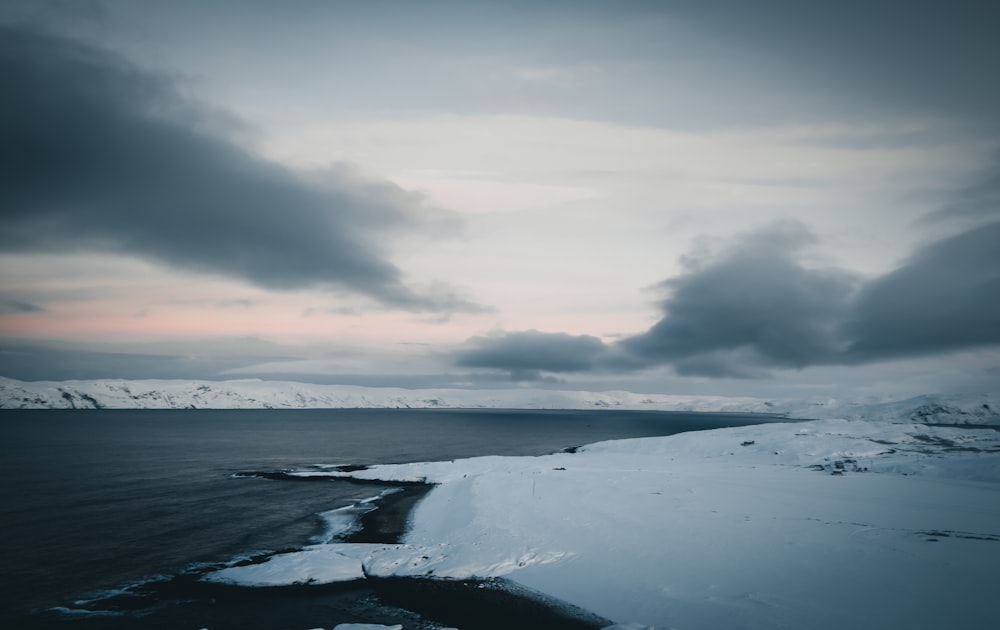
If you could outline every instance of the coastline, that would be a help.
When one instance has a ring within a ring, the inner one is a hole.
[[[276,586],[249,586],[203,579],[222,566],[196,568],[166,579],[139,584],[87,601],[77,601],[72,608],[58,607],[18,618],[16,626],[28,630],[61,627],[83,630],[126,630],[140,624],[144,628],[168,630],[179,627],[202,627],[217,630],[272,630],[277,627],[330,628],[343,623],[390,625],[402,624],[408,630],[435,630],[458,625],[464,630],[500,630],[515,627],[543,627],[558,630],[598,630],[613,623],[575,606],[499,578],[458,580],[423,577],[370,577],[330,583],[300,583]],[[342,544],[402,544],[417,505],[432,492],[436,485],[422,482],[384,482],[350,478],[298,477],[281,473],[240,473],[284,481],[320,481],[400,488],[348,507],[369,506],[373,508],[356,516],[356,526],[333,540]],[[244,567],[263,564],[275,557],[303,550],[290,548],[249,558],[229,566]]]
[[[261,607],[260,619],[287,611],[289,628],[328,628],[339,623],[405,623],[406,630],[489,627],[500,615],[486,612],[481,623],[456,616],[458,610],[489,608],[471,604],[487,589],[503,614],[518,608],[521,594],[559,616],[570,610],[570,627],[601,628],[608,619],[660,626],[765,628],[777,625],[836,629],[851,621],[856,627],[936,627],[945,617],[931,596],[948,596],[969,620],[985,613],[997,568],[988,561],[997,539],[996,481],[1000,478],[1000,442],[995,426],[955,427],[870,421],[828,420],[754,425],[649,438],[615,439],[537,456],[488,456],[412,463],[334,466],[314,464],[298,471],[254,474],[273,480],[360,484],[346,507],[314,513],[329,522],[327,543],[307,544],[236,565],[192,570],[173,580],[130,590],[114,603],[127,620],[186,619],[214,630],[232,626],[220,610]],[[129,625],[110,618],[75,627],[112,630]],[[240,628],[271,628],[253,615]],[[239,568],[212,583],[198,578]],[[263,482],[282,493],[302,489]],[[330,606],[319,618],[300,616]],[[585,607],[600,617],[581,612],[563,602]],[[507,627],[534,623],[505,621]]]
[[[345,527],[372,510],[371,498],[423,479],[420,475],[385,482],[365,479],[370,470],[394,462],[461,462],[478,457],[543,456],[572,445],[700,428],[718,422],[710,418],[645,412],[439,412],[395,410],[335,411],[74,411],[5,411],[5,469],[13,473],[46,463],[37,473],[8,486],[7,511],[28,510],[5,527],[11,563],[5,581],[8,603],[4,618],[42,613],[52,624],[30,621],[34,627],[122,628],[129,624],[112,618],[113,614],[150,623],[168,613],[168,607],[198,610],[213,622],[200,625],[217,630],[222,602],[242,597],[231,588],[219,598],[205,585],[190,583],[202,573],[225,569],[236,560],[279,550],[296,551],[328,541],[346,545]],[[387,497],[368,519],[388,517],[396,505],[395,525],[380,529],[401,533],[413,505],[402,507],[405,494]],[[434,541],[423,549],[407,548],[375,558],[377,563],[399,553],[412,562],[427,554],[436,561],[460,551]],[[263,589],[242,589],[260,597],[262,607],[281,606],[288,593]],[[454,575],[449,572],[430,573],[426,567],[406,575],[462,578],[495,577],[497,573]],[[306,584],[305,591],[323,598],[346,589]],[[66,516],[81,527],[76,535],[64,538],[60,524]],[[334,616],[289,626],[328,627]],[[319,569],[273,585],[304,583]],[[384,562],[371,572],[386,577],[393,575]],[[348,553],[367,566],[364,549]],[[338,480],[330,481],[330,471],[338,471]],[[374,549],[386,543],[363,543]],[[65,502],[69,511],[54,507]]]

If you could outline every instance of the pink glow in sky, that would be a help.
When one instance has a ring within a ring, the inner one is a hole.
[[[379,384],[515,385],[600,386],[667,391],[823,391],[877,381],[881,389],[925,387],[925,376],[943,371],[958,375],[948,387],[975,387],[999,366],[996,293],[1000,92],[986,59],[1000,56],[987,7],[893,11],[889,1],[803,11],[724,2],[724,12],[689,3],[477,3],[476,10],[451,3],[304,3],[292,12],[267,3],[107,1],[69,11],[54,4],[13,1],[0,10],[0,87],[11,97],[1,116],[0,359],[0,376],[23,378],[116,377],[134,353],[166,357],[156,376],[215,378],[282,373],[329,382],[362,372]]]

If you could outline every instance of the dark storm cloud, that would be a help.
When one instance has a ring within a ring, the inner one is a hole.
[[[747,376],[744,364],[795,368],[830,361],[840,348],[834,332],[845,315],[847,303],[855,284],[854,277],[840,270],[808,269],[798,260],[799,251],[815,238],[799,224],[782,224],[751,235],[731,249],[707,260],[689,259],[685,273],[662,284],[672,292],[663,303],[664,317],[647,332],[622,341],[621,346],[639,358],[650,363],[675,363],[680,371],[690,374]]]
[[[529,330],[487,337],[479,337],[469,340],[470,347],[457,353],[454,360],[455,364],[461,367],[484,368],[509,372],[513,380],[538,380],[546,378],[541,372],[582,372],[596,368],[596,361],[605,350],[605,346],[599,338],[587,335],[572,335],[565,333],[548,333],[535,330]]]
[[[0,26],[0,222],[0,251],[100,250],[135,255],[177,267],[238,278],[268,289],[334,288],[364,294],[386,305],[415,310],[433,310],[441,307],[434,298],[421,296],[403,284],[400,270],[387,261],[377,241],[378,234],[408,221],[421,201],[390,183],[365,180],[347,168],[324,172],[322,184],[253,155],[225,137],[217,125],[218,115],[185,101],[167,78],[139,70],[118,56],[83,43],[14,26]],[[454,299],[442,308],[462,308]]]
[[[992,344],[1000,344],[1000,222],[995,222],[934,243],[918,250],[902,267],[866,285],[859,296],[853,316],[846,328],[851,341],[848,357],[860,361],[887,357],[935,354]]]

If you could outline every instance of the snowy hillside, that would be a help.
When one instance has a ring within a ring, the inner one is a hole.
[[[528,389],[485,390],[380,388],[344,385],[320,385],[292,382],[249,380],[215,381],[165,380],[110,380],[43,382],[24,382],[0,377],[0,408],[116,409],[121,408],[168,409],[339,408],[509,408],[532,409],[656,409],[710,411],[742,411],[769,412],[768,403],[762,399],[701,396],[643,395],[626,392],[595,392]]]
[[[653,394],[639,394],[621,391],[594,392],[520,388],[500,390],[374,388],[342,385],[320,385],[290,382],[250,380],[215,381],[167,380],[105,380],[50,382],[25,382],[0,377],[0,409],[198,409],[313,408],[496,408],[519,409],[607,409],[771,413],[797,418],[820,419],[828,418],[900,420],[952,424],[1000,424],[1000,394],[952,396],[925,396],[903,400],[779,399]]]

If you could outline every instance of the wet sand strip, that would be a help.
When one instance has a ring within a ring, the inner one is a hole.
[[[456,626],[465,630],[485,630],[519,628],[544,628],[554,630],[595,630],[612,624],[612,622],[580,608],[500,578],[480,580],[463,580],[409,577],[385,578],[368,577],[365,581],[384,602],[446,625]],[[424,483],[409,483],[399,492],[386,495],[376,502],[377,508],[361,517],[361,529],[347,537],[346,543],[400,543],[408,527],[411,514],[418,503],[433,489],[433,485]]]
[[[352,543],[376,543],[395,544],[400,543],[407,530],[412,512],[418,503],[433,489],[434,485],[423,483],[416,483],[403,486],[401,490],[382,497],[375,502],[376,509],[366,513],[360,519],[360,529],[346,536],[343,542]],[[385,482],[379,482],[386,485],[392,485]]]

